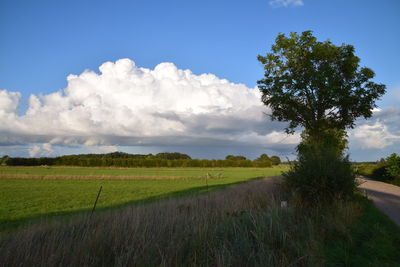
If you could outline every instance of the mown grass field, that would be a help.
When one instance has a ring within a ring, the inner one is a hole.
[[[0,167],[0,231],[19,226],[31,222],[36,222],[44,218],[77,213],[90,210],[93,206],[100,186],[102,186],[102,191],[97,206],[98,211],[120,206],[163,198],[174,197],[211,191],[256,178],[277,175],[282,172],[283,168],[218,168],[212,169],[190,168],[140,168],[134,169],[112,168],[47,167],[46,167]]]

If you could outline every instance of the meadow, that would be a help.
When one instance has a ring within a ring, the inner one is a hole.
[[[164,198],[172,198],[211,191],[258,178],[277,175],[281,173],[284,167],[265,168],[213,168],[209,169],[195,168],[128,168],[48,167],[4,167],[0,168],[0,231],[6,231],[30,223],[35,223],[49,218],[84,213],[91,210],[101,185],[102,191],[97,206],[97,211],[119,207],[130,204],[138,204]]]
[[[267,178],[254,180],[205,194],[193,194],[180,198],[165,199],[141,205],[128,205],[119,209],[112,209],[95,214],[92,218],[84,214],[40,222],[23,228],[12,234],[0,234],[0,266],[199,266],[397,266],[400,261],[398,250],[400,243],[400,229],[381,213],[363,196],[356,194],[354,199],[345,201],[339,200],[324,206],[307,207],[290,197],[287,208],[282,208],[280,204],[282,200],[288,200],[288,195],[280,189],[280,178]]]

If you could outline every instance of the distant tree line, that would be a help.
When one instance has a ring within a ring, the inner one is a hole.
[[[51,166],[70,166],[93,167],[269,167],[280,164],[282,160],[277,156],[268,157],[265,153],[254,160],[250,160],[243,156],[228,155],[224,160],[192,159],[189,155],[176,152],[172,153],[159,153],[155,155],[151,154],[132,154],[121,152],[114,152],[106,154],[91,154],[69,155],[51,158],[52,157],[29,158],[4,156],[1,160],[1,165],[16,166],[40,166],[44,165]]]

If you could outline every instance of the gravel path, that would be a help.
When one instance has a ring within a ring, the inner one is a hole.
[[[358,178],[361,183],[359,186],[360,189],[365,189],[369,199],[373,201],[377,208],[378,208],[394,221],[400,227],[400,187],[382,182],[367,179],[363,177]]]

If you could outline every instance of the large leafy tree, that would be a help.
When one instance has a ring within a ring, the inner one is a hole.
[[[351,195],[355,187],[355,176],[348,158],[343,152],[346,146],[346,129],[354,127],[355,121],[358,117],[368,118],[372,116],[372,110],[376,105],[376,100],[385,93],[385,85],[373,82],[374,72],[370,69],[359,65],[360,59],[354,54],[354,46],[344,44],[337,46],[328,41],[320,42],[313,36],[311,31],[306,31],[301,34],[291,33],[289,37],[282,34],[278,35],[270,53],[265,56],[258,56],[258,60],[264,65],[265,74],[263,79],[258,81],[263,103],[272,109],[271,120],[285,121],[290,122],[285,131],[292,134],[298,126],[303,128],[302,141],[297,147],[298,155],[298,160],[284,176],[287,186],[310,203],[329,202],[335,197],[347,197]]]
[[[278,35],[275,43],[272,47],[272,52],[264,56],[259,55],[258,59],[264,66],[265,73],[264,78],[258,81],[259,88],[262,93],[262,102],[272,109],[271,119],[290,122],[285,132],[293,133],[296,127],[303,126],[309,136],[317,136],[327,129],[343,130],[354,127],[355,119],[359,117],[371,117],[376,100],[385,93],[385,85],[376,83],[371,80],[374,76],[374,72],[370,69],[359,65],[360,59],[354,54],[355,50],[353,46],[344,44],[337,46],[328,41],[320,42],[313,36],[311,31],[305,31],[301,35],[292,32],[288,37],[283,34]]]

